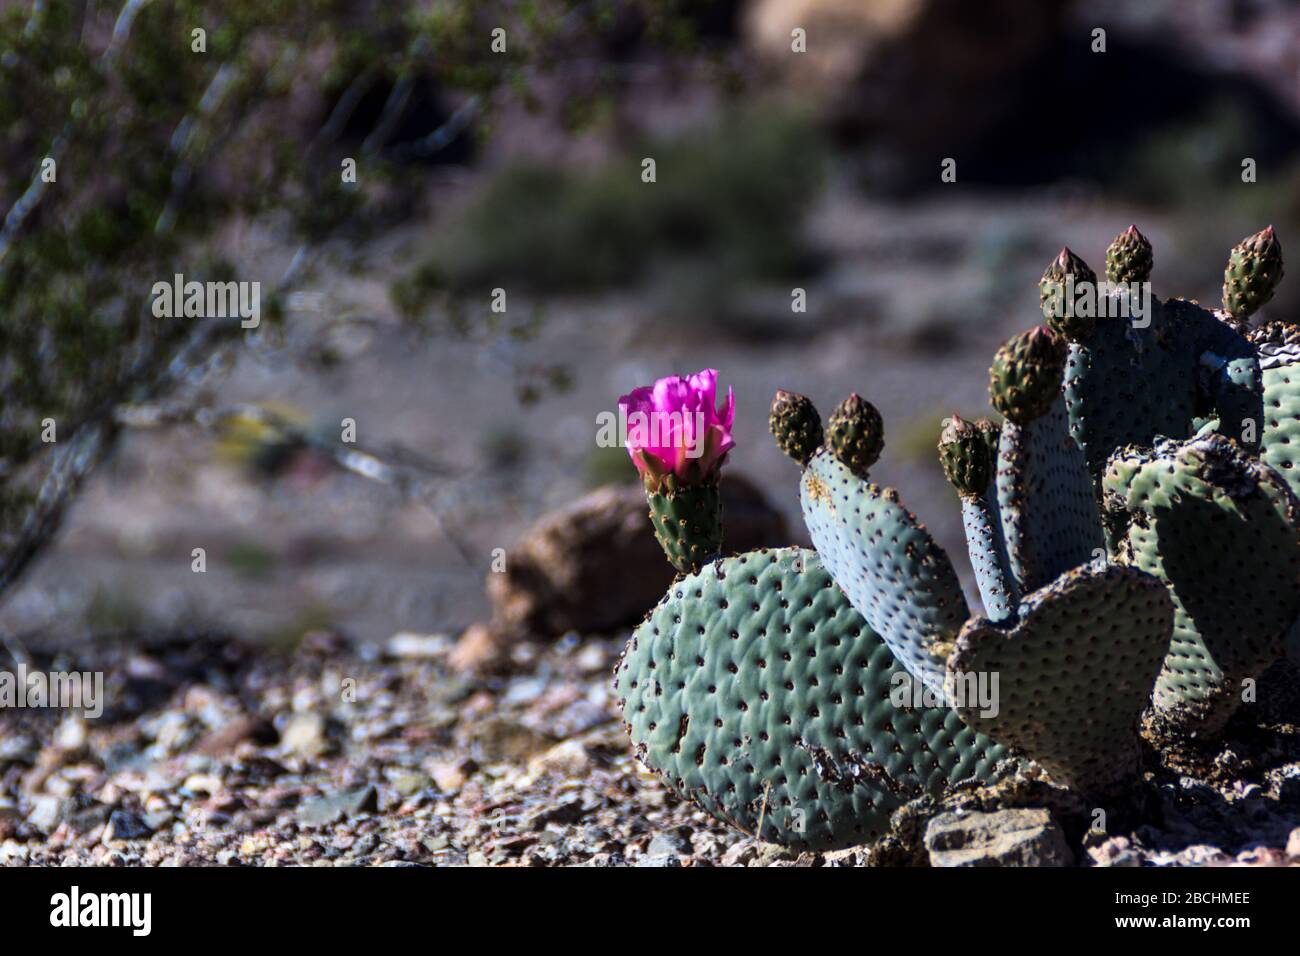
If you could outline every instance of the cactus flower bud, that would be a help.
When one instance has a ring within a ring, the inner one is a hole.
[[[977,497],[986,493],[995,470],[995,448],[990,444],[988,428],[993,424],[986,419],[974,424],[955,415],[944,420],[938,447],[940,460],[946,477],[962,497]]]
[[[870,468],[878,459],[884,446],[882,417],[875,406],[853,393],[836,407],[829,417],[827,424],[827,443],[835,456],[857,476],[865,479]]]
[[[995,409],[1012,423],[1023,425],[1047,413],[1060,392],[1068,346],[1064,338],[1045,326],[1037,326],[1011,339],[998,350],[990,369],[990,398]]]
[[[1071,339],[1078,340],[1087,337],[1095,326],[1096,309],[1085,309],[1086,315],[1077,314],[1076,304],[1078,294],[1090,286],[1094,302],[1097,294],[1095,273],[1082,259],[1065,247],[1047,267],[1040,282],[1040,304],[1049,326],[1055,331]]]
[[[988,446],[995,472],[1001,433],[1001,425],[987,417],[981,417],[973,422]]]
[[[823,429],[819,414],[813,404],[806,396],[784,390],[777,390],[772,404],[769,419],[769,427],[782,451],[800,465],[805,466],[823,442]]]
[[[1246,238],[1233,247],[1224,275],[1223,296],[1223,309],[1235,318],[1245,319],[1270,300],[1283,275],[1282,248],[1271,225],[1260,232]]]
[[[691,573],[720,553],[722,539],[721,502],[718,482],[720,469],[734,443],[731,433],[734,416],[734,396],[730,388],[724,405],[716,403],[717,370],[706,369],[687,377],[673,376],[660,379],[651,387],[640,387],[619,399],[620,413],[627,423],[626,447],[643,480],[653,530],[670,563],[683,573]]]
[[[1115,237],[1106,252],[1106,273],[1108,281],[1117,284],[1139,283],[1148,281],[1153,267],[1153,251],[1151,243],[1137,228],[1135,224],[1131,224],[1125,231]]]

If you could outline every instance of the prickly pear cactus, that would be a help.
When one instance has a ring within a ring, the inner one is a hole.
[[[1016,592],[1024,594],[1050,582],[1064,572],[1094,558],[1104,542],[1094,493],[1082,452],[1069,435],[1068,417],[1060,389],[1068,351],[1065,339],[1046,327],[1038,327],[1011,339],[996,355],[990,371],[990,402],[1009,419],[1000,432],[996,476],[996,487],[1002,534]]]
[[[1072,436],[1082,451],[1092,474],[1098,478],[1113,449],[1131,444],[1150,444],[1158,435],[1187,438],[1198,407],[1198,365],[1192,347],[1181,347],[1186,335],[1177,328],[1178,314],[1152,302],[1152,315],[1143,318],[1145,327],[1121,318],[1102,320],[1085,340],[1071,344],[1064,375],[1064,392]]]
[[[1214,433],[1185,442],[1159,441],[1154,450],[1119,451],[1108,467],[1103,485],[1112,507],[1124,507],[1132,518],[1119,558],[1162,579],[1177,607],[1171,644],[1153,694],[1156,712],[1172,726],[1208,734],[1221,727],[1241,702],[1242,680],[1257,677],[1282,656],[1284,634],[1300,613],[1300,506],[1277,472],[1249,456],[1232,440]]]
[[[947,419],[939,443],[940,461],[961,502],[968,549],[988,618],[971,618],[952,562],[893,490],[874,485],[869,474],[883,447],[883,424],[873,405],[854,394],[837,408],[824,428],[807,398],[779,391],[769,422],[780,447],[801,466],[800,501],[815,552],[795,548],[713,560],[679,581],[633,636],[616,674],[620,702],[639,756],[674,788],[747,832],[804,849],[864,843],[883,834],[900,805],[963,780],[989,781],[1004,754],[1031,760],[1057,784],[1096,798],[1116,795],[1140,779],[1139,719],[1149,710],[1153,743],[1169,742],[1162,730],[1207,739],[1222,729],[1242,698],[1241,688],[1288,652],[1300,656],[1300,498],[1300,330],[1280,321],[1252,329],[1248,317],[1270,299],[1282,271],[1280,244],[1270,228],[1237,244],[1225,274],[1223,311],[1211,311],[1190,300],[1151,298],[1152,245],[1131,225],[1108,248],[1106,288],[1075,254],[1063,249],[1040,282],[1040,303],[1048,323],[1011,339],[993,358],[989,395],[1004,424]],[[912,682],[930,695],[917,706],[891,698]]]
[[[1260,459],[1285,479],[1295,494],[1300,495],[1300,328],[1279,322],[1275,322],[1254,331],[1250,338],[1258,351],[1261,370],[1262,410],[1259,435]]]
[[[951,681],[997,677],[994,708],[965,700],[957,710],[967,723],[1020,750],[1048,771],[1057,782],[1091,794],[1103,794],[1135,778],[1139,753],[1138,722],[1166,652],[1173,606],[1160,581],[1135,569],[1099,564],[1071,571],[1024,600],[1017,623],[1012,628],[974,619],[964,627],[948,666]]]
[[[933,691],[942,693],[944,663],[969,612],[957,575],[946,552],[935,542],[925,527],[903,506],[897,492],[862,479],[826,447],[813,456],[801,479],[800,496],[806,526],[822,561],[857,610],[886,643],[905,669]]]
[[[940,793],[950,783],[970,778],[988,780],[1007,751],[965,725],[950,708],[899,706],[891,698],[910,683],[886,647],[835,585],[815,552],[791,547],[721,559],[677,581],[634,634],[615,671],[616,694],[639,759],[671,787],[721,819],[749,833],[798,849],[829,849],[869,842],[886,832],[892,811],[915,796]]]
[[[1129,445],[1149,446],[1159,437],[1189,439],[1205,423],[1217,418],[1214,428],[1239,440],[1250,442],[1246,422],[1260,415],[1262,385],[1255,350],[1243,335],[1244,307],[1225,285],[1225,302],[1232,298],[1239,312],[1218,315],[1189,300],[1150,298],[1145,308],[1129,292],[1115,293],[1104,301],[1117,313],[1101,318],[1088,334],[1072,338],[1063,381],[1072,437],[1083,451],[1093,475],[1097,481],[1113,450]],[[1149,243],[1133,226],[1113,242],[1108,257],[1108,277],[1113,281],[1146,282],[1143,272],[1149,273]],[[1256,258],[1228,268],[1229,276],[1247,272],[1280,276],[1280,262],[1256,268]],[[1259,287],[1249,300],[1257,307],[1263,299]],[[1255,236],[1241,243],[1232,255],[1240,259],[1241,251]],[[1115,271],[1109,273],[1113,253]]]
[[[945,476],[957,491],[961,503],[965,535],[973,571],[987,617],[997,621],[1010,620],[1015,616],[1019,597],[1017,582],[1011,572],[993,476],[996,468],[1000,429],[986,418],[973,423],[953,416],[944,422],[938,448]]]
[[[722,514],[719,485],[716,480],[700,484],[684,484],[670,474],[653,490],[648,487],[646,495],[651,523],[656,537],[672,565],[683,573],[696,570],[719,553],[722,545]]]

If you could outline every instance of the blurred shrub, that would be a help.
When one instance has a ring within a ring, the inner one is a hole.
[[[253,541],[236,541],[226,549],[225,560],[233,572],[238,576],[249,579],[262,579],[274,570],[277,560],[274,552]]]
[[[633,283],[671,260],[686,260],[694,270],[729,277],[783,279],[800,273],[811,260],[798,228],[819,180],[823,149],[810,125],[787,114],[730,116],[712,130],[673,140],[647,142],[592,170],[530,165],[507,168],[486,183],[478,197],[441,231],[425,264],[392,291],[394,300],[408,315],[418,311],[432,293],[483,293],[497,286],[521,287],[543,293],[584,292]],[[657,182],[641,182],[641,159],[655,158]]]
[[[1222,190],[1224,183],[1240,183],[1242,144],[1252,141],[1253,133],[1248,116],[1229,100],[1221,99],[1210,103],[1205,111],[1191,120],[1155,129],[1134,143],[1128,153],[1117,157],[1108,184],[1126,197],[1150,205],[1180,206],[1202,200]]]
[[[147,615],[145,610],[133,596],[120,590],[109,590],[97,585],[83,613],[84,626],[92,632],[101,635],[132,635],[144,630],[147,624]]]
[[[509,424],[495,426],[482,438],[479,450],[483,465],[492,472],[512,471],[521,468],[527,461],[530,449],[528,440],[524,432]]]

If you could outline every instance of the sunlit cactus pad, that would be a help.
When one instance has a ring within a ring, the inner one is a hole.
[[[948,667],[952,675],[997,676],[996,715],[975,699],[963,701],[958,710],[967,723],[1020,750],[1047,770],[1057,782],[1087,792],[1105,792],[1135,776],[1138,754],[1138,724],[1166,652],[1173,609],[1161,581],[1136,569],[1100,564],[1073,570],[1023,601],[1017,625],[1007,629],[976,618],[964,628]]]
[[[1120,557],[1166,581],[1177,608],[1170,650],[1154,694],[1155,708],[1177,723],[1211,727],[1222,724],[1240,702],[1241,680],[1257,677],[1282,655],[1282,636],[1300,612],[1300,533],[1297,529],[1298,504],[1281,477],[1224,436],[1213,434],[1186,442],[1159,442],[1153,451],[1118,452],[1107,469],[1104,484],[1108,497],[1133,515]]]
[[[947,553],[935,542],[926,528],[903,506],[895,490],[879,487],[858,477],[826,448],[815,455],[801,478],[801,502],[808,531],[822,561],[854,605],[905,667],[932,689],[942,688],[944,662],[969,611],[956,573]]]
[[[1300,329],[1281,323],[1274,323],[1258,330],[1252,338],[1258,348],[1262,373],[1262,405],[1263,419],[1260,434],[1260,458],[1287,481],[1293,492],[1300,494]]]
[[[761,838],[799,849],[829,849],[870,842],[887,832],[891,811],[922,793],[938,794],[950,783],[969,778],[989,779],[1006,750],[962,724],[954,710],[940,707],[898,708],[890,695],[904,671],[835,585],[814,551],[793,548],[753,552],[716,561],[677,582],[634,634],[616,670],[615,687],[638,758],[670,786],[726,822],[754,835],[762,818]]]

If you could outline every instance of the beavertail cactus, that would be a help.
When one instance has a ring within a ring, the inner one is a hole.
[[[1001,429],[985,417],[973,423],[954,416],[944,421],[939,444],[940,461],[949,482],[957,491],[960,499],[969,556],[986,614],[995,621],[1011,620],[1015,615],[1019,589],[1010,568],[1002,525],[1000,508],[993,479],[997,466]]]
[[[1261,374],[1261,418],[1259,440],[1261,460],[1286,480],[1294,493],[1300,496],[1300,327],[1281,322],[1274,322],[1252,331],[1250,338],[1257,351]]]
[[[1121,450],[1107,469],[1104,485],[1109,501],[1133,515],[1119,558],[1160,578],[1167,586],[1177,610],[1172,636],[1154,694],[1155,711],[1170,724],[1204,733],[1219,729],[1242,701],[1242,680],[1256,679],[1283,654],[1283,636],[1300,613],[1300,506],[1282,478],[1273,469],[1246,454],[1231,439],[1214,433],[1182,443],[1161,441],[1151,450]]]
[[[941,794],[949,784],[970,778],[988,780],[1007,750],[964,725],[952,709],[913,705],[906,673],[824,570],[815,551],[791,548],[754,552],[720,560],[678,581],[634,634],[616,669],[616,692],[638,757],[673,789],[725,821],[761,838],[801,849],[830,849],[871,841],[887,832],[892,811],[920,794]]]
[[[721,505],[718,481],[720,469],[734,443],[730,432],[734,418],[734,397],[729,389],[725,403],[719,406],[716,400],[716,370],[706,369],[688,377],[672,376],[658,380],[653,387],[640,387],[619,399],[620,410],[627,422],[627,449],[643,480],[655,535],[674,567],[683,572],[695,570],[720,552],[722,539]]]
[[[1160,581],[1135,569],[1102,564],[1074,569],[1025,599],[1014,627],[974,619],[964,627],[948,665],[955,679],[965,674],[999,674],[999,710],[989,716],[977,706],[962,706],[958,711],[967,723],[1024,753],[1049,772],[1057,782],[1102,796],[1133,781],[1137,773],[1139,752],[1138,723],[1167,650],[1174,608]]]
[[[1103,803],[1141,785],[1143,732],[1153,745],[1214,736],[1238,710],[1243,688],[1289,651],[1300,654],[1300,426],[1300,331],[1279,320],[1251,329],[1248,317],[1269,300],[1282,273],[1280,243],[1270,227],[1232,249],[1222,311],[1151,294],[1152,244],[1132,225],[1106,249],[1106,286],[1067,248],[1049,266],[1038,288],[1046,323],[1014,337],[993,357],[989,401],[1005,421],[946,419],[938,443],[939,460],[961,503],[967,546],[985,614],[972,616],[951,559],[894,491],[871,482],[884,442],[883,419],[872,404],[854,393],[822,424],[810,400],[783,390],[773,402],[769,425],[781,449],[801,467],[800,502],[815,552],[797,548],[713,558],[717,539],[684,553],[680,524],[662,523],[668,507],[652,503],[652,518],[670,556],[689,569],[634,634],[616,673],[618,696],[639,757],[675,789],[748,832],[804,849],[868,842],[890,830],[892,812],[908,802],[907,821],[960,784],[997,795],[1033,779]],[[674,494],[672,480],[701,484],[702,470],[687,475],[632,452],[639,468]]]
[[[1044,585],[1066,571],[1090,560],[1104,543],[1093,489],[1087,474],[1083,453],[1070,438],[1068,416],[1060,388],[1069,351],[1064,340],[1050,329],[1041,326],[1012,339],[997,352],[990,371],[990,400],[1008,419],[1000,434],[997,469],[997,496],[1008,564],[1017,591],[1023,595]]]
[[[852,603],[908,671],[934,693],[943,693],[944,662],[969,611],[955,570],[947,555],[921,523],[903,506],[896,490],[879,487],[857,473],[828,446],[812,457],[801,478],[800,496],[805,522],[822,562]]]

